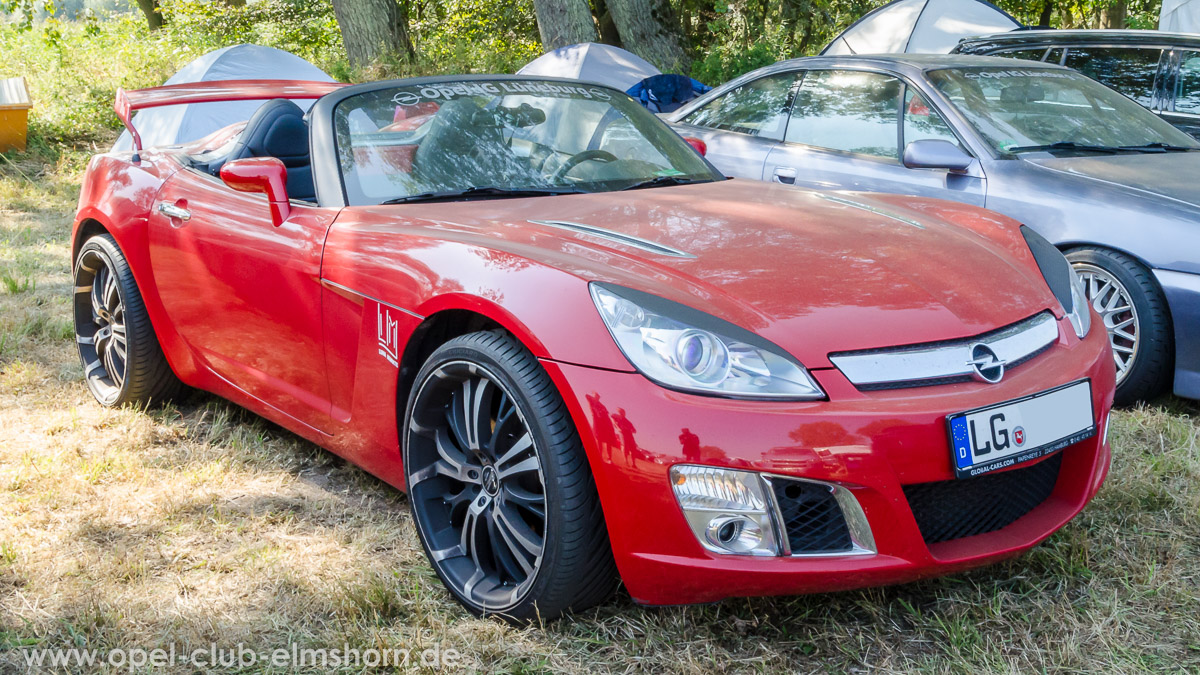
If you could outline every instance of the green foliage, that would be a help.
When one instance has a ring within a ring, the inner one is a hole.
[[[714,86],[749,71],[772,64],[778,60],[775,50],[767,42],[760,42],[743,51],[734,45],[727,44],[715,46],[702,60],[696,61],[693,65],[691,76],[700,81]]]
[[[815,54],[839,32],[862,15],[888,0],[680,0],[679,5],[685,32],[691,43],[691,50],[696,56],[691,75],[701,81],[715,85],[741,74],[779,60]]]
[[[513,72],[542,53],[532,0],[456,0],[430,1],[413,3],[410,11],[411,31],[418,54],[418,67],[422,70],[432,67],[433,72]]]
[[[30,113],[30,144],[33,152],[54,156],[51,146],[63,145],[72,146],[110,142],[119,122],[112,108],[116,87],[136,88],[158,84],[193,56],[174,44],[150,33],[140,15],[122,15],[110,20],[95,22],[44,21],[31,30],[22,30],[20,26],[0,23],[0,78],[24,76],[28,81],[34,106]]]
[[[168,0],[162,3],[165,39],[200,54],[219,48],[244,43],[259,44],[284,49],[327,69],[344,57],[340,34],[331,4],[326,0],[263,0],[238,6],[222,2],[206,2],[202,0]]]

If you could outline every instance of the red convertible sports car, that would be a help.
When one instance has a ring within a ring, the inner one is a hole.
[[[116,109],[127,124],[135,109],[194,102],[268,99],[249,122],[189,145],[98,155],[88,167],[73,237],[76,334],[88,388],[104,406],[169,399],[186,385],[223,396],[335,452],[408,493],[419,538],[441,581],[467,609],[516,621],[552,617],[604,601],[620,579],[638,603],[701,603],[731,596],[804,593],[900,582],[975,567],[1019,554],[1059,529],[1095,495],[1110,465],[1106,433],[1115,379],[1109,344],[1065,258],[1036,233],[1004,217],[969,206],[924,198],[819,192],[722,177],[692,145],[623,93],[577,81],[490,76],[407,80],[351,86],[279,81],[212,82],[119,93]],[[306,116],[291,100],[316,99]]]

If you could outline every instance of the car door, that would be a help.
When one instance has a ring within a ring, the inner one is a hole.
[[[272,224],[265,196],[234,192],[215,177],[189,168],[176,172],[161,188],[148,226],[151,264],[157,288],[172,324],[200,361],[219,377],[257,399],[316,429],[327,430],[330,410],[322,337],[320,269],[325,235],[337,211],[293,200],[290,218],[277,227]]]
[[[864,190],[935,197],[982,205],[985,198],[985,180],[978,162],[965,174],[929,169],[909,169],[901,163],[902,147],[912,140],[939,139],[964,147],[938,111],[919,90],[894,76],[875,72],[830,69],[806,71],[795,94],[784,142],[771,150],[767,160],[766,177],[776,182],[822,189]]]
[[[1170,123],[1200,140],[1200,51],[1188,50],[1176,50],[1172,55],[1170,76],[1165,78],[1167,82],[1163,116]]]
[[[765,75],[720,95],[691,112],[675,125],[680,134],[701,139],[707,146],[706,157],[727,176],[762,179],[767,155],[783,138],[796,72],[790,71]]]

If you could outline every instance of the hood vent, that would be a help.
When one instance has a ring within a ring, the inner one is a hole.
[[[590,225],[568,221],[552,220],[528,220],[529,223],[563,229],[600,237],[622,244],[656,254],[684,258],[694,258],[695,256],[686,252],[658,243],[637,237]]]

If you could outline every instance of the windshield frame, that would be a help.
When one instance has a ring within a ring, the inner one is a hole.
[[[535,76],[478,74],[474,75],[436,76],[379,81],[346,87],[316,100],[309,113],[309,125],[311,161],[318,202],[322,207],[337,208],[367,205],[350,203],[339,160],[336,124],[336,110],[343,101],[363,94],[401,87],[444,86],[488,82],[512,81],[525,82],[535,81],[574,87],[584,86],[604,89],[615,98],[622,97],[645,112],[647,123],[660,126],[671,138],[672,143],[677,142],[691,152],[696,151],[662,119],[639,104],[625,93],[609,86],[584,80]],[[714,183],[727,178],[705,157],[696,153]]]
[[[994,159],[1014,159],[1023,157],[1031,153],[1013,153],[999,146],[983,133],[963,108],[938,86],[934,79],[934,74],[943,71],[1004,70],[1020,70],[1043,71],[1049,73],[1065,73],[1108,91],[1130,106],[1130,113],[1136,115],[1148,115],[1169,135],[1174,131],[1183,136],[1172,143],[1182,145],[1192,144],[1200,150],[1200,143],[1175,127],[1155,113],[1122,94],[1076,71],[1059,65],[1042,62],[1015,61],[1014,65],[1006,67],[996,64],[960,65],[937,65],[921,70],[925,87],[933,96],[938,97],[955,117],[963,134],[971,136],[971,140]],[[1059,150],[1038,151],[1049,156],[1059,156]]]

